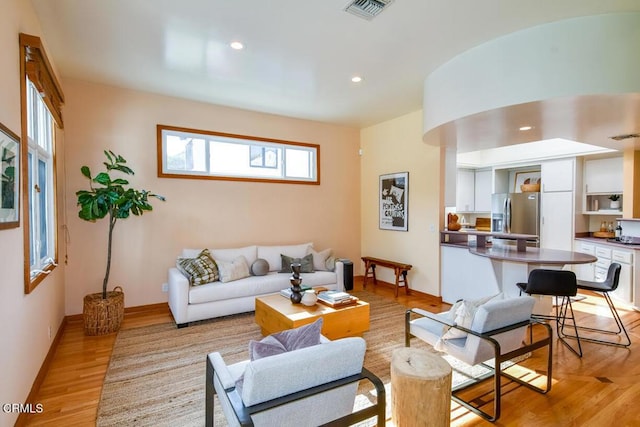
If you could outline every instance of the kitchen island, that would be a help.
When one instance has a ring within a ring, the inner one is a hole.
[[[510,296],[517,296],[520,292],[515,283],[527,281],[529,272],[537,268],[560,269],[566,265],[591,263],[597,260],[595,256],[584,253],[526,246],[526,241],[536,240],[538,236],[528,235],[506,235],[502,233],[478,232],[442,231],[441,236],[441,293],[443,301],[451,304],[460,299],[475,299],[502,292]],[[500,244],[488,241],[492,237],[499,238],[511,237],[517,240],[516,245]],[[475,240],[469,238],[475,235]]]

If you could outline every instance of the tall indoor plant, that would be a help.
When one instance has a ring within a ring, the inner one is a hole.
[[[90,335],[98,335],[116,331],[119,327],[122,320],[124,305],[124,297],[122,292],[107,292],[111,263],[113,231],[118,220],[127,218],[131,215],[140,216],[153,209],[148,198],[153,197],[165,201],[164,197],[145,190],[139,190],[129,187],[129,181],[122,178],[113,178],[110,173],[117,171],[126,175],[134,175],[134,171],[126,165],[126,160],[113,152],[104,150],[107,161],[103,162],[106,171],[93,176],[88,166],[81,166],[81,172],[89,181],[89,190],[80,190],[76,192],[80,218],[92,222],[107,217],[109,222],[106,270],[102,286],[102,293],[87,295],[84,302],[84,308],[85,332]]]

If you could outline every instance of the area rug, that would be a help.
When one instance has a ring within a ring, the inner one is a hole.
[[[248,359],[248,340],[262,338],[259,327],[254,323],[254,313],[245,313],[197,323],[187,328],[178,329],[171,323],[119,331],[104,383],[98,410],[97,425],[102,427],[115,426],[203,426],[205,413],[204,405],[205,391],[205,358],[209,352],[219,351],[227,364]],[[391,355],[393,350],[404,346],[404,315],[406,308],[393,301],[365,291],[353,292],[360,298],[370,303],[370,331],[363,335],[367,342],[365,367],[380,377],[389,389]],[[215,425],[227,425],[216,402]],[[414,340],[411,346],[431,349],[419,340]],[[358,396],[360,400],[372,398],[366,394]]]

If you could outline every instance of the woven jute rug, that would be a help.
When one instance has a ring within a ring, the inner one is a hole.
[[[97,426],[203,426],[205,419],[205,361],[207,353],[219,351],[228,365],[248,358],[248,342],[252,339],[258,340],[262,338],[259,327],[254,323],[254,313],[245,313],[198,323],[179,330],[171,323],[119,331],[105,379],[99,406],[97,421]],[[393,350],[404,346],[404,315],[406,308],[393,301],[365,291],[353,292],[361,299],[370,303],[370,331],[364,334],[367,344],[365,366],[389,386],[391,354]],[[227,424],[216,401],[215,425]],[[431,349],[427,345],[418,340],[412,340],[412,347]],[[358,399],[368,399],[372,396],[362,395]]]

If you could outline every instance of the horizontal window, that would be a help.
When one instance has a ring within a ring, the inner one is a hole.
[[[247,136],[180,128],[157,125],[159,161],[158,173],[160,177],[178,178],[217,179],[316,184],[320,184],[319,171],[319,145]]]

